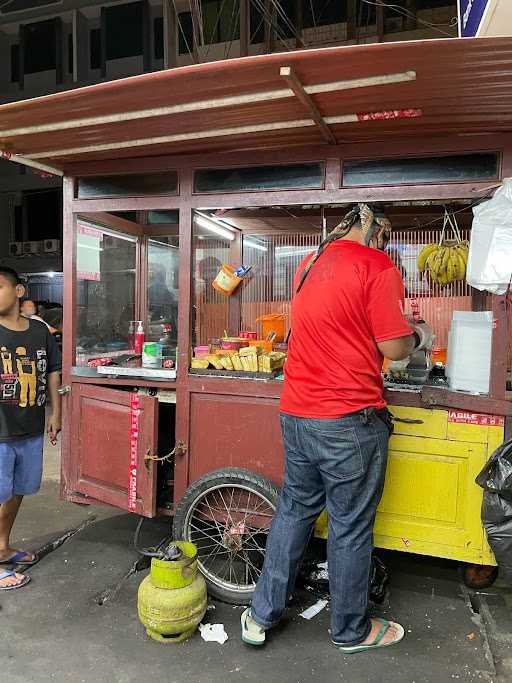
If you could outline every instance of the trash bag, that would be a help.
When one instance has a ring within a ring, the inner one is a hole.
[[[512,585],[512,441],[507,441],[494,451],[491,457],[477,477],[475,482],[485,490],[482,508],[482,521],[487,534],[489,544],[493,551],[500,570],[500,574],[508,583]]]
[[[504,443],[494,451],[491,457],[476,478],[476,483],[489,493],[499,494],[503,498],[512,503],[512,440]]]
[[[466,278],[468,283],[478,290],[490,292],[494,294],[504,294],[507,290],[512,276],[512,181],[508,179],[503,181],[503,186],[497,190],[491,199],[473,207],[474,218],[472,227]]]
[[[482,519],[490,545],[493,551],[500,570],[500,576],[507,582],[509,586],[512,586],[512,503],[498,494],[485,492],[482,508]]]

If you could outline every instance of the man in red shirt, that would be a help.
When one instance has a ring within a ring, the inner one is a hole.
[[[418,341],[403,313],[403,284],[398,270],[384,252],[391,227],[389,221],[375,209],[365,204],[355,206],[321,245],[315,255],[304,259],[295,276],[292,306],[292,327],[281,405],[281,422],[286,460],[285,479],[277,512],[268,538],[264,566],[250,608],[242,614],[242,640],[253,645],[263,645],[266,630],[277,624],[292,592],[303,555],[319,514],[326,507],[329,516],[328,559],[331,600],[331,638],[341,651],[349,653],[395,644],[403,638],[404,630],[399,624],[368,617],[368,597],[374,521],[384,484],[389,434],[389,420],[384,399],[381,371],[384,356],[392,360],[405,359],[414,349]]]

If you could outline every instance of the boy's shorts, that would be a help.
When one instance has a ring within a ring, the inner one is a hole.
[[[30,495],[38,492],[41,484],[42,477],[44,434],[31,436],[0,442],[0,504],[6,502],[16,495]]]

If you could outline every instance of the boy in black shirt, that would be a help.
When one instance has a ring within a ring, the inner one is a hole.
[[[47,430],[51,442],[55,444],[61,427],[61,409],[59,392],[61,361],[58,348],[46,325],[39,321],[25,318],[20,315],[20,299],[25,295],[25,288],[14,270],[0,266],[0,565],[34,564],[38,560],[34,554],[9,547],[10,534],[24,495],[36,494],[41,484],[45,420],[45,406],[47,395],[51,398],[52,413],[48,421]],[[0,590],[12,590],[26,585],[31,577],[9,570],[3,571],[0,566]]]

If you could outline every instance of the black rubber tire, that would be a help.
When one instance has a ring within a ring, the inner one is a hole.
[[[238,486],[251,490],[265,499],[276,510],[279,493],[279,489],[267,479],[249,470],[238,468],[223,468],[209,473],[192,484],[178,504],[174,517],[173,528],[173,535],[176,540],[189,540],[187,525],[187,519],[189,512],[206,492],[213,489],[217,486],[227,485]],[[217,584],[209,577],[205,575],[209,594],[218,599],[229,604],[240,605],[249,605],[254,591],[243,591],[230,590],[223,586]],[[200,557],[198,564],[201,570]]]

